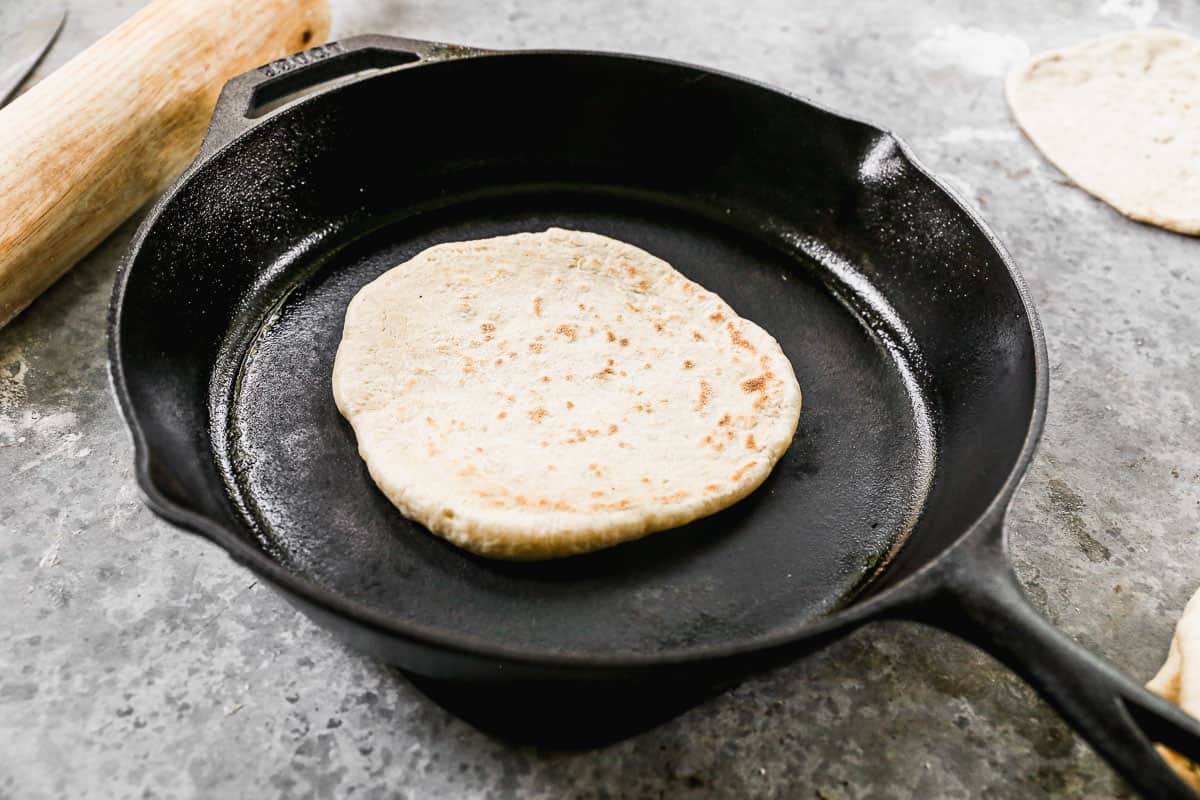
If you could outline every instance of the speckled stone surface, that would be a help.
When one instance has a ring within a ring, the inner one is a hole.
[[[141,506],[131,477],[129,443],[108,391],[103,331],[113,270],[134,228],[131,221],[0,335],[0,798],[115,797],[565,797],[998,798],[1127,796],[1117,779],[1030,691],[986,657],[945,635],[898,623],[874,625],[806,660],[753,679],[640,736],[597,749],[563,752],[508,745],[451,716],[391,670],[340,646],[214,548],[157,520]],[[1150,24],[1200,32],[1200,6],[1180,0],[1127,0],[1010,4],[745,0],[537,2],[533,0],[384,2],[335,1],[337,35],[382,32],[497,47],[583,47],[663,55],[746,74],[892,128],[989,220],[1024,271],[1045,323],[1052,371],[1049,421],[1042,448],[1011,516],[1012,553],[1035,603],[1062,629],[1141,679],[1150,677],[1164,654],[1174,620],[1200,579],[1200,241],[1132,223],[1070,185],[1018,133],[1005,110],[1000,79],[1009,65],[1030,53],[1105,32]],[[65,32],[39,75],[63,62],[141,5],[127,0],[77,0]],[[43,5],[35,0],[7,0],[0,8],[0,33]]]

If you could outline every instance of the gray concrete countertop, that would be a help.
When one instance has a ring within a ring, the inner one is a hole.
[[[947,636],[903,624],[876,624],[801,662],[750,680],[648,733],[592,751],[554,752],[506,744],[449,715],[391,670],[338,644],[214,548],[157,520],[140,503],[131,474],[131,448],[108,391],[103,329],[114,268],[137,220],[122,227],[0,336],[0,797],[446,797],[999,798],[1128,796],[1109,770],[1021,683],[980,653]],[[1044,320],[1052,368],[1049,422],[1039,455],[1015,505],[1010,529],[1016,568],[1036,603],[1055,624],[1141,680],[1153,674],[1165,652],[1174,621],[1200,580],[1200,241],[1129,222],[1068,183],[1016,131],[1002,99],[1002,75],[1027,54],[1102,33],[1150,24],[1200,32],[1200,6],[1181,0],[1065,0],[1054,3],[726,0],[399,2],[335,1],[336,35],[379,32],[497,47],[575,47],[629,51],[697,62],[763,80],[891,128],[988,219],[1023,270]],[[137,9],[139,0],[76,0],[63,36],[38,74],[46,74]],[[0,32],[37,8],[38,0],[7,0],[0,10]]]

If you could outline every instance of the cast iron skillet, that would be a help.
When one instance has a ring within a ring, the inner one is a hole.
[[[1031,610],[1006,561],[1004,517],[1043,426],[1048,385],[1044,341],[1026,288],[991,232],[926,173],[891,134],[746,80],[691,66],[638,57],[580,52],[489,52],[371,35],[316,48],[236,78],[225,87],[199,158],[143,222],[115,286],[110,325],[111,378],[136,446],[136,477],[156,513],[217,543],[308,614],[355,645],[420,675],[494,684],[721,680],[801,655],[872,619],[907,618],[944,628],[982,647],[1024,677],[1146,798],[1191,796],[1150,745],[1158,741],[1200,760],[1200,725],[1077,645]],[[330,371],[346,303],[365,282],[434,243],[554,226],[613,235],[661,256],[777,336],[794,365],[806,398],[799,433],[773,475],[755,495],[714,517],[601,553],[546,563],[506,564],[471,557],[403,519],[372,485],[331,396]],[[336,78],[301,101],[288,96]]]

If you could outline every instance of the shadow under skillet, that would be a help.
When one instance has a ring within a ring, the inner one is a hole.
[[[511,744],[522,744],[557,750],[575,750],[601,747],[650,730],[731,688],[736,682],[718,684],[681,682],[627,685],[521,684],[490,686],[443,681],[396,671],[440,707],[481,731]]]

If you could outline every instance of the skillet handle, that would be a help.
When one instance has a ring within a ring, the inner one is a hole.
[[[358,73],[406,67],[434,61],[490,54],[496,52],[471,47],[382,35],[363,35],[325,43],[271,62],[230,79],[223,87],[214,109],[211,122],[200,149],[198,161],[213,153],[276,109],[299,96],[349,81]]]
[[[1044,619],[1029,602],[1007,561],[1003,536],[999,531],[985,532],[962,541],[936,566],[926,593],[902,610],[900,615],[946,630],[982,648],[1023,678],[1143,797],[1164,800],[1170,798],[1195,800],[1197,796],[1157,752],[1153,743],[1160,743],[1200,763],[1200,722],[1140,685],[1106,661],[1090,653]]]

